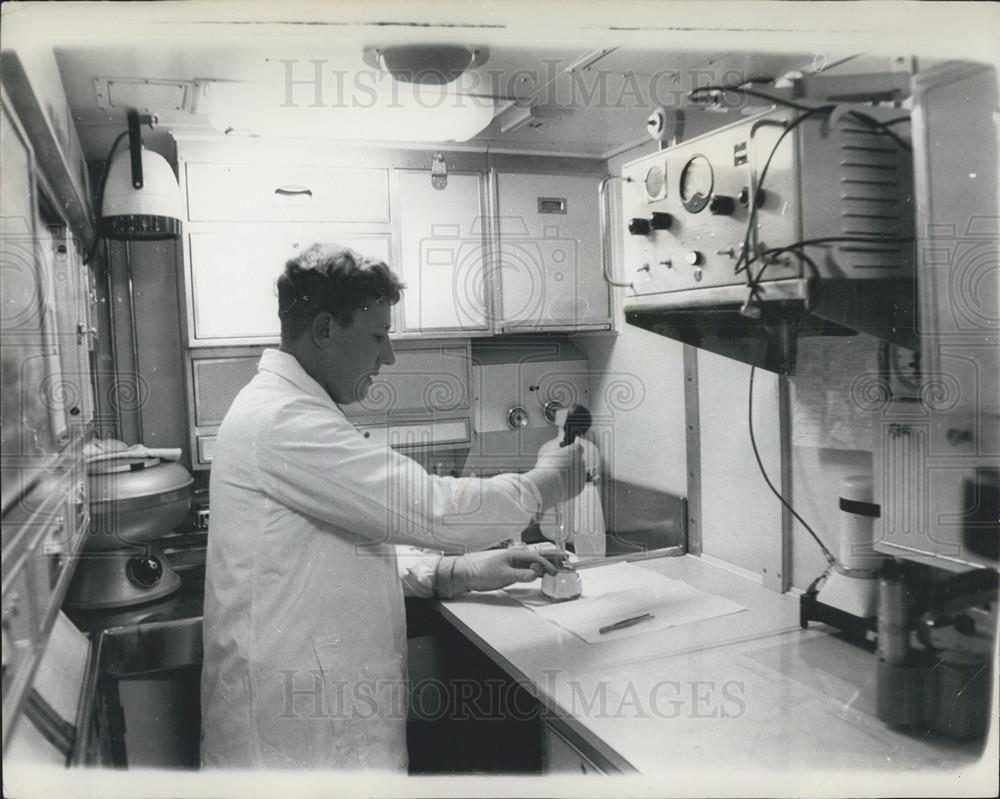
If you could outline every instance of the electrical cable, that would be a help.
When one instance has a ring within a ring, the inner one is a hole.
[[[777,96],[743,87],[706,86],[708,87],[699,87],[689,92],[688,96],[693,99],[696,93],[715,92],[741,93],[748,96],[767,100],[772,103],[806,112],[814,109],[809,106]],[[848,113],[869,126],[878,128],[895,141],[899,146],[908,151],[912,151],[912,146],[892,131],[889,127],[889,123],[884,123],[863,112],[851,109]],[[892,121],[893,125],[909,117],[900,117]]]
[[[754,382],[756,367],[751,365],[749,388],[748,413],[748,426],[753,453],[761,474],[770,490],[779,500],[782,504],[813,538],[824,554],[829,564],[832,565],[836,563],[836,559],[828,548],[822,541],[813,529],[798,513],[792,506],[773,485],[767,473],[759,453],[754,433],[753,418],[753,404]]]
[[[734,268],[734,273],[738,274],[745,269],[748,271],[748,284],[753,292],[755,282],[749,271],[749,266],[753,259],[750,258],[750,239],[756,223],[757,213],[756,193],[762,190],[767,173],[779,146],[784,138],[807,119],[819,113],[831,113],[836,106],[823,106],[808,111],[802,114],[787,125],[773,146],[758,177],[756,182],[751,181],[753,189],[749,198],[750,206],[750,211],[742,248]]]
[[[793,101],[753,89],[747,89],[742,86],[736,87],[714,86],[708,86],[695,88],[687,95],[693,99],[694,94],[709,92],[719,92],[740,93],[749,96],[766,100],[775,104],[781,105],[803,111],[808,111],[813,110],[813,107],[804,105]]]
[[[99,188],[97,200],[97,215],[100,216],[110,168],[114,154],[123,138],[129,135],[127,130],[119,134],[115,139],[112,144],[107,157]],[[103,237],[95,231],[95,238],[84,257],[84,264],[88,265],[96,253],[98,247]]]
[[[900,147],[909,152],[912,152],[912,146],[893,131],[890,128],[887,124],[882,122],[867,114],[856,110],[852,110],[847,112],[852,116],[871,126],[880,130],[896,142]]]

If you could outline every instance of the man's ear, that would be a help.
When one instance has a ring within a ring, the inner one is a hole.
[[[313,317],[310,328],[310,333],[315,345],[319,347],[327,347],[332,343],[333,335],[333,329],[336,323],[332,315],[326,311],[322,311]]]

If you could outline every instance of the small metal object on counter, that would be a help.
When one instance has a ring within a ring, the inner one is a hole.
[[[606,634],[617,630],[624,629],[654,618],[654,614],[648,612],[633,617],[627,618],[599,628],[599,634]]]
[[[582,582],[579,574],[571,567],[558,568],[556,574],[545,574],[542,578],[541,591],[544,596],[557,601],[564,601],[578,598],[582,593]]]
[[[541,593],[548,598],[558,601],[563,601],[578,598],[582,593],[582,581],[579,575],[569,560],[569,553],[564,550],[541,550],[539,554],[555,566],[557,570],[555,574],[543,574],[541,585]]]

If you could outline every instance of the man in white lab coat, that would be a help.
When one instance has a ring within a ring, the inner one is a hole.
[[[208,539],[202,684],[202,761],[205,766],[406,769],[406,640],[403,594],[451,596],[466,590],[488,590],[535,577],[552,566],[535,554],[511,549],[455,555],[409,554],[402,569],[397,566],[396,544],[454,553],[482,549],[516,536],[538,512],[581,491],[585,474],[579,446],[545,448],[533,470],[484,480],[431,476],[410,458],[366,439],[345,416],[340,407],[363,399],[380,367],[395,362],[389,332],[391,309],[403,287],[386,265],[335,245],[315,245],[289,263],[277,284],[282,348],[263,352],[257,376],[238,394],[219,431],[210,482],[212,525]]]

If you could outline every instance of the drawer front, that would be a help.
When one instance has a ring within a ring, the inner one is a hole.
[[[380,416],[451,413],[458,410],[469,408],[469,356],[466,346],[442,346],[437,347],[405,349],[401,347],[395,351],[396,361],[392,366],[383,368],[379,377],[374,381],[365,399],[358,403],[345,407],[345,412],[349,417]]]
[[[375,443],[386,444],[396,449],[429,448],[452,444],[464,444],[470,440],[470,428],[468,418],[423,423],[384,425],[358,425],[365,438]]]
[[[389,221],[388,171],[383,169],[298,165],[271,165],[187,163],[186,168],[188,215],[189,221],[259,221],[266,222],[299,221],[365,222],[384,223]]]
[[[235,227],[224,232],[198,232],[189,235],[188,277],[190,285],[191,343],[209,344],[227,342],[277,341],[280,335],[276,282],[287,260],[317,241],[334,241],[357,250],[364,255],[390,261],[389,235],[339,234],[330,230],[286,226],[270,232],[263,232],[257,228]]]
[[[205,426],[219,425],[239,391],[255,376],[260,356],[255,354],[250,356],[192,359],[192,381],[194,396],[195,424],[200,427]]]
[[[435,422],[392,425],[357,425],[364,437],[374,443],[387,444],[395,448],[404,448],[427,447],[468,443],[470,439],[470,426],[467,419],[446,420]],[[200,465],[210,465],[213,459],[216,440],[216,435],[197,436],[197,455]]]

